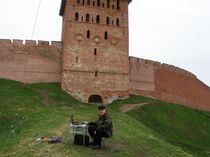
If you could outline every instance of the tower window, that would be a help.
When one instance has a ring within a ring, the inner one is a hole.
[[[120,0],[117,0],[117,9],[120,9]]]
[[[87,0],[87,5],[90,5],[90,0]]]
[[[78,21],[79,19],[79,13],[77,11],[75,14],[75,21]]]
[[[103,2],[102,5],[103,9],[105,6],[105,4]]]
[[[116,21],[116,25],[119,26],[119,18],[117,18]]]
[[[95,2],[93,2],[93,6],[95,6]]]
[[[80,0],[77,0],[78,5],[80,2]]]
[[[79,60],[78,56],[76,56],[75,61],[77,64]]]
[[[86,14],[86,22],[89,22],[90,20],[90,15],[88,14]]]
[[[108,38],[108,34],[107,30],[104,34],[104,39],[107,40]]]
[[[83,6],[85,4],[84,0],[83,1]]]
[[[115,7],[115,5],[112,5],[112,9],[116,8]]]
[[[100,23],[100,16],[98,14],[96,17],[96,23]]]
[[[90,38],[90,30],[88,30],[87,33],[87,38]]]
[[[95,57],[97,54],[97,49],[95,47],[94,52]]]
[[[100,6],[100,0],[97,0],[97,6]]]
[[[95,70],[95,77],[98,77],[98,70]]]
[[[109,9],[110,5],[110,0],[107,0],[107,6]]]
[[[110,22],[110,18],[108,16],[106,19],[106,24],[108,24],[109,26]]]

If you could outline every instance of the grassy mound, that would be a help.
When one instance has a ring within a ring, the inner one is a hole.
[[[164,103],[157,100],[147,98],[139,96],[131,96],[127,99],[122,101],[117,101],[109,105],[108,109],[113,119],[114,127],[114,136],[106,147],[99,151],[93,150],[87,147],[77,146],[73,145],[69,138],[69,131],[70,115],[74,114],[75,118],[87,121],[92,121],[97,119],[97,113],[96,106],[88,104],[84,104],[79,102],[61,90],[60,85],[55,83],[43,84],[34,84],[26,85],[18,82],[0,79],[0,157],[14,157],[19,156],[23,157],[34,156],[39,157],[43,156],[64,157],[91,157],[95,156],[102,157],[174,157],[209,156],[210,149],[209,145],[210,135],[209,113],[186,108],[182,106]],[[53,145],[46,143],[39,143],[34,140],[43,136],[51,137],[54,136],[63,136],[63,141],[61,144]],[[128,112],[122,113],[120,108],[126,105],[134,105],[142,103],[147,104],[139,108],[134,108]]]

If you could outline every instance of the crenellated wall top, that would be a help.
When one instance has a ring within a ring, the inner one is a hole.
[[[16,45],[23,46],[42,46],[57,47],[61,47],[61,41],[47,41],[37,40],[39,41],[35,40],[27,40],[11,39],[13,40],[7,39],[0,39],[0,45],[14,45],[18,46]]]
[[[139,58],[131,56],[130,58],[129,56],[129,62],[131,63],[140,64],[151,65],[155,67],[156,68],[162,68],[167,69],[171,71],[177,72],[193,78],[197,78],[196,75],[195,75],[192,73],[186,70],[180,68],[173,65],[171,65],[155,61],[144,59]]]

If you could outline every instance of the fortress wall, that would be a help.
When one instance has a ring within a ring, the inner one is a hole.
[[[210,88],[200,81],[196,76],[191,73],[186,71],[179,68],[175,68],[168,65],[161,65],[163,66],[156,67],[155,70],[155,93],[157,98],[167,101],[175,103],[184,104],[188,106],[193,108],[197,108],[206,110],[210,110]]]
[[[2,39],[4,40],[0,40],[0,78],[15,80],[26,83],[45,82],[60,82],[61,64],[61,42],[51,42],[51,46],[48,41],[38,41],[38,42],[31,40],[26,40],[24,44],[22,40],[8,40]]]
[[[210,110],[210,88],[199,80],[195,75],[190,72],[180,68],[170,65],[166,64],[162,64],[159,62],[132,57],[130,57],[130,89],[131,93],[144,95],[157,98],[162,100],[186,105],[193,108],[197,108],[206,110]]]
[[[129,75],[130,85],[131,91],[141,90],[142,91],[154,91],[155,89],[155,84],[154,69],[154,65],[149,62],[149,61],[138,58],[133,57],[129,57],[130,64],[129,65]]]

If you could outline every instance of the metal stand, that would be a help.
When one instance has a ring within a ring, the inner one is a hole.
[[[87,135],[87,131],[88,125],[84,124],[70,124],[70,138],[73,143],[74,139],[74,136],[77,135],[83,135],[84,136],[83,139],[83,145],[85,145],[85,136]]]

